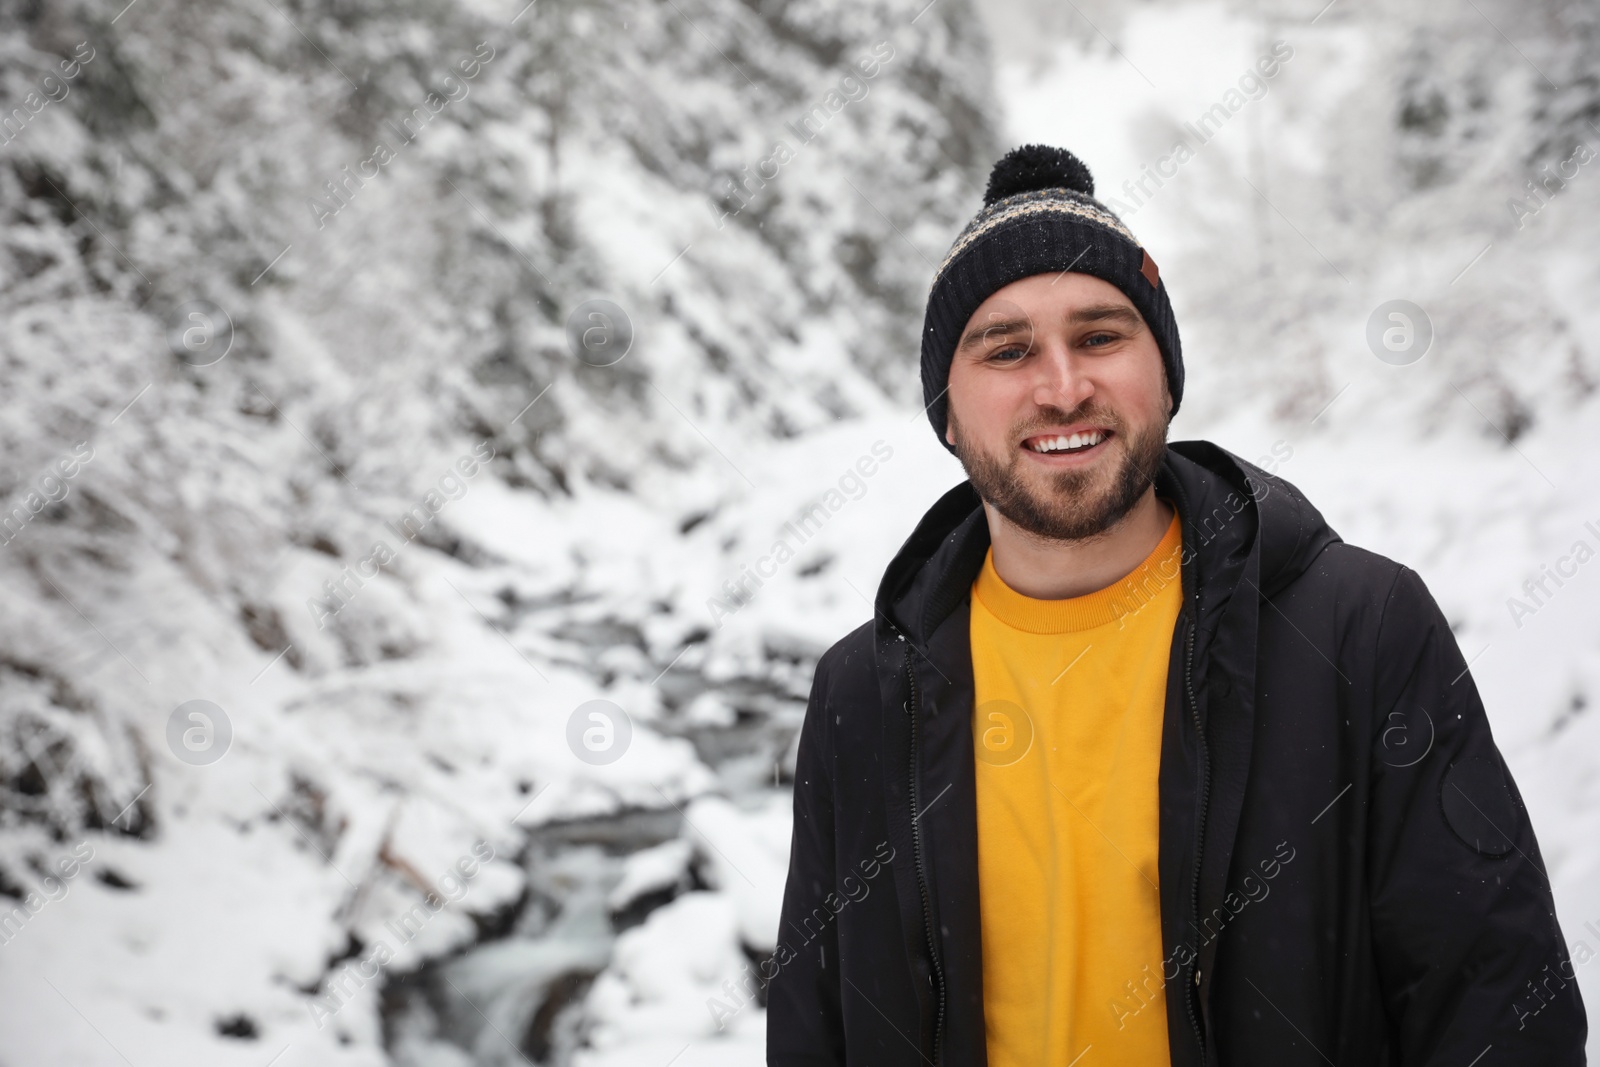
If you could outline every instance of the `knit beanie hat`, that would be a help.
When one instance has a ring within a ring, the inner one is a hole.
[[[1154,261],[1120,219],[1093,197],[1094,183],[1088,166],[1067,150],[1043,145],[1025,145],[1008,152],[992,169],[982,209],[960,234],[936,270],[926,309],[921,352],[921,372],[926,412],[941,444],[954,453],[946,437],[948,375],[956,344],[971,315],[993,292],[1019,279],[1042,273],[1078,272],[1098,277],[1121,290],[1143,317],[1159,345],[1175,415],[1184,381],[1179,336],[1166,289]]]

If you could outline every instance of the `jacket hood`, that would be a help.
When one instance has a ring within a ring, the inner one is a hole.
[[[1209,441],[1172,441],[1155,479],[1156,494],[1172,502],[1179,512],[1183,542],[1183,580],[1186,598],[1198,598],[1202,612],[1225,604],[1248,570],[1257,573],[1260,594],[1270,597],[1301,574],[1327,545],[1342,540],[1297,487]],[[944,494],[927,512],[889,564],[877,592],[876,607],[882,618],[917,645],[926,640],[964,597],[981,568],[990,540],[983,505],[970,481],[964,481]],[[1245,567],[1252,556],[1255,567]]]

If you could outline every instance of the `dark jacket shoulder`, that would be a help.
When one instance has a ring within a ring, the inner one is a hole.
[[[875,667],[874,632],[873,622],[869,619],[831,645],[818,660],[814,683],[823,697],[832,702],[841,697],[858,699],[863,696],[873,696],[877,690]]]

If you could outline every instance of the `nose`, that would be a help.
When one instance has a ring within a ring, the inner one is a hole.
[[[1095,391],[1094,383],[1085,375],[1082,363],[1067,345],[1057,342],[1035,341],[1043,345],[1034,363],[1035,373],[1032,395],[1034,402],[1041,407],[1055,407],[1067,412],[1076,411]]]

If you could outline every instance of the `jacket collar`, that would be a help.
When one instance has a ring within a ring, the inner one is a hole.
[[[1243,573],[1242,560],[1257,553],[1260,593],[1270,597],[1304,570],[1325,546],[1341,539],[1296,487],[1208,441],[1172,441],[1155,480],[1157,494],[1175,502],[1182,522],[1185,564],[1193,557],[1196,567],[1184,566],[1186,604],[1196,596],[1190,573],[1198,578],[1202,617],[1226,604]],[[964,481],[946,492],[927,512],[886,569],[875,599],[879,620],[920,647],[967,594],[982,565],[990,541],[986,515],[971,481]]]

